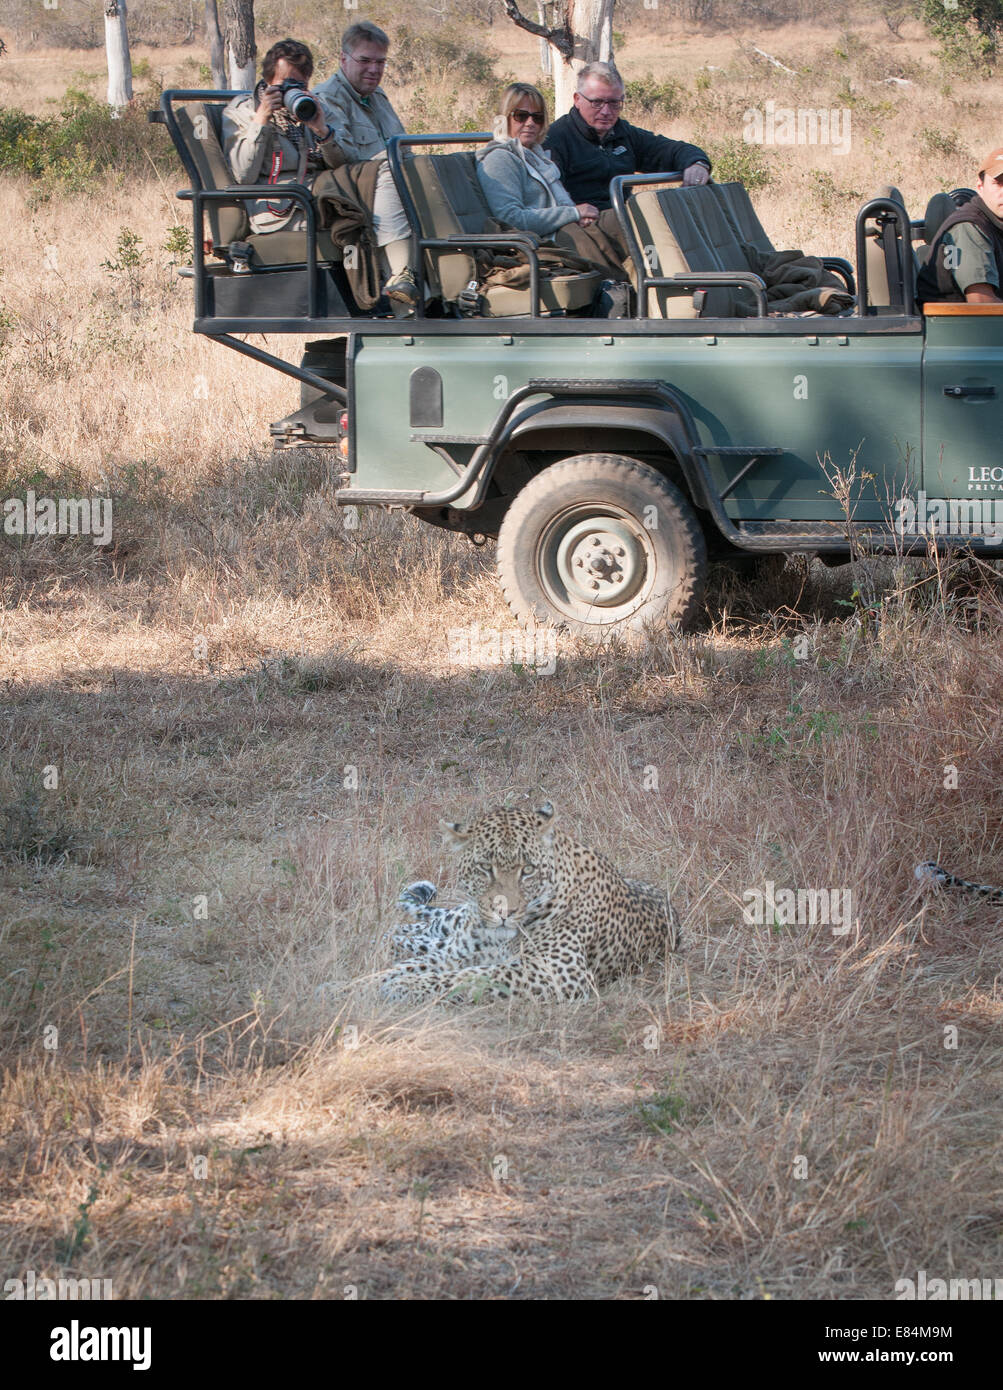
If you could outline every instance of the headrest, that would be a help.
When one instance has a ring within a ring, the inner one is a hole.
[[[942,223],[957,210],[956,204],[947,192],[940,192],[932,196],[927,205],[924,221],[924,229],[923,233],[924,241],[928,244],[933,242]]]

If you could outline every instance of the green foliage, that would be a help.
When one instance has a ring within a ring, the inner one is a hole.
[[[963,74],[969,72],[987,73],[992,71],[1003,36],[1003,0],[952,0],[949,6],[942,0],[922,0],[922,19],[929,33],[942,43],[937,55],[946,71]]]
[[[642,1119],[649,1129],[661,1134],[668,1134],[680,1123],[687,1109],[687,1103],[684,1097],[676,1094],[670,1090],[653,1096],[650,1100],[639,1102],[639,1111]]]
[[[161,249],[168,254],[170,267],[191,264],[193,257],[193,243],[191,227],[186,224],[177,223],[170,228]]]
[[[672,117],[678,115],[682,107],[685,91],[680,83],[672,79],[660,81],[648,72],[641,77],[625,81],[625,100],[628,113]]]
[[[807,172],[808,182],[819,203],[821,212],[827,216],[842,210],[846,203],[858,200],[863,196],[858,190],[840,188],[826,169],[812,169]]]
[[[149,171],[151,161],[165,172],[175,168],[174,151],[161,128],[149,125],[142,110],[130,108],[115,117],[108,106],[80,89],[72,87],[66,91],[57,117],[39,118],[15,108],[0,108],[0,173],[26,175],[34,181],[31,200],[37,204],[56,194],[87,192],[107,170],[125,176]]]
[[[77,846],[72,832],[59,819],[52,819],[52,793],[47,793],[44,806],[42,797],[34,785],[25,783],[12,801],[5,805],[0,805],[0,859],[7,858],[24,863],[48,864],[57,862],[71,855]]]
[[[143,250],[143,240],[129,227],[120,228],[116,243],[115,258],[104,261],[100,265],[112,276],[117,277],[127,291],[129,307],[135,318],[141,308],[144,270],[149,263],[149,258]]]
[[[924,126],[918,133],[920,148],[924,154],[955,160],[965,160],[969,158],[969,152],[955,131],[942,131],[934,127]]]
[[[760,147],[737,138],[733,138],[722,142],[710,150],[713,160],[713,176],[717,182],[741,182],[749,191],[766,187],[772,182],[773,176]]]
[[[440,77],[451,76],[476,84],[488,83],[494,80],[493,62],[489,54],[457,35],[454,29],[446,32],[427,31],[419,32],[403,25],[396,30],[392,50],[393,71],[396,80],[413,80],[432,75]]]

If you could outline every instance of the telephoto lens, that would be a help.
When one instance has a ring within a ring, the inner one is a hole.
[[[314,119],[318,112],[318,105],[312,96],[308,94],[301,84],[286,81],[282,85],[284,106],[297,121],[308,122]]]

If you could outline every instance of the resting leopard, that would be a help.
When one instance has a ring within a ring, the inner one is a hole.
[[[407,888],[401,898],[416,923],[395,928],[389,935],[398,952],[413,952],[383,975],[380,991],[386,998],[416,1000],[440,996],[465,1000],[491,1000],[523,996],[551,1002],[588,998],[600,986],[634,971],[680,946],[680,922],[665,890],[622,876],[607,858],[553,827],[554,808],[547,802],[537,810],[498,809],[477,817],[469,826],[441,821],[447,843],[459,856],[457,880],[468,901],[456,909],[429,908],[435,888],[425,881]]]
[[[1003,888],[987,884],[982,884],[961,878],[945,870],[931,860],[918,865],[915,870],[916,878],[928,883],[935,883],[941,886],[954,888],[981,896],[992,902],[1003,902]]]

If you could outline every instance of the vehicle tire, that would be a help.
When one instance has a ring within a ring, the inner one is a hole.
[[[617,629],[640,630],[646,622],[663,619],[684,627],[697,617],[706,575],[706,541],[693,509],[677,487],[648,465],[620,455],[586,454],[554,463],[521,488],[503,519],[498,538],[498,572],[505,598],[518,621],[526,627],[545,620],[595,638]]]

